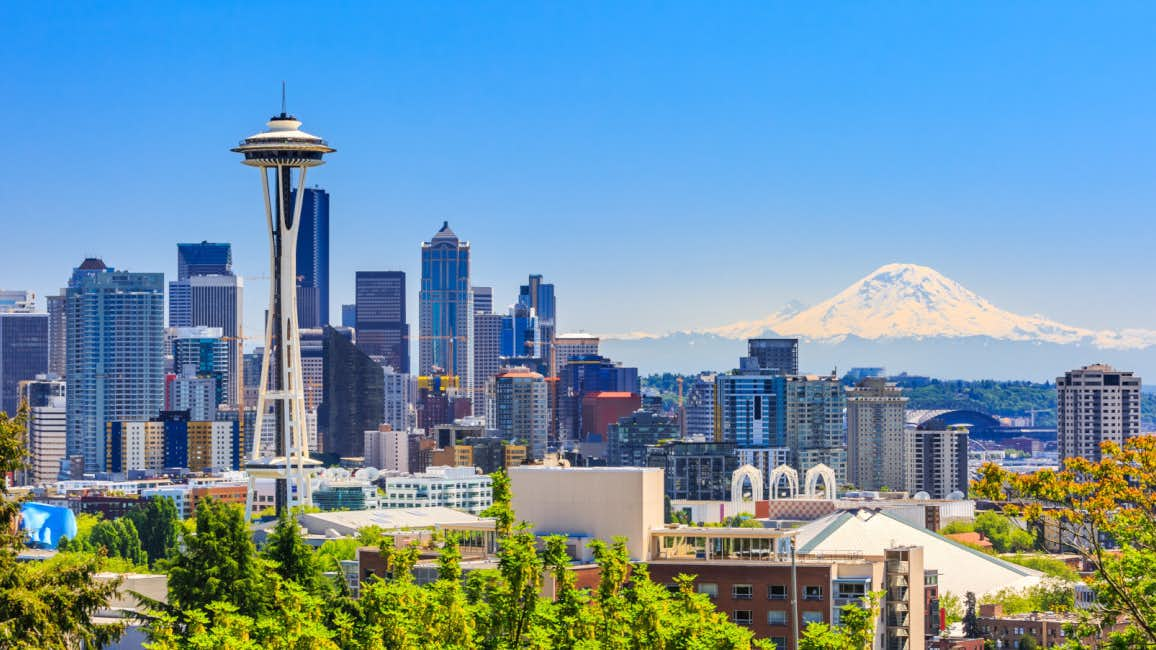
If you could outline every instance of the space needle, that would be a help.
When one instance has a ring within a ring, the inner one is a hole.
[[[312,505],[311,476],[321,464],[309,457],[300,343],[297,319],[296,262],[298,229],[304,192],[293,190],[294,175],[297,189],[303,189],[308,168],[322,165],[324,155],[335,151],[323,139],[300,130],[301,122],[285,112],[283,89],[282,112],[267,121],[267,130],[244,139],[233,151],[244,155],[242,163],[259,169],[270,241],[270,293],[265,332],[265,349],[261,369],[255,424],[249,459],[245,466],[249,479],[246,507],[247,519],[254,511],[257,478],[274,479],[274,504],[278,516],[287,508]],[[274,420],[274,448],[262,450],[261,441],[265,415],[271,406]]]

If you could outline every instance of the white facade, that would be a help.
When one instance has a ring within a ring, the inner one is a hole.
[[[649,560],[651,530],[663,526],[664,487],[663,470],[656,468],[576,468],[545,466],[521,466],[508,469],[512,493],[512,506],[519,519],[530,522],[536,534],[568,533],[576,539],[571,551],[578,560],[588,560],[590,551],[584,545],[590,539],[600,539],[610,543],[616,535],[626,537],[631,559],[637,561]]]
[[[490,507],[493,501],[491,476],[477,474],[474,467],[454,467],[432,466],[423,474],[385,477],[385,493],[381,501],[381,508],[405,508],[446,507],[477,514]]]
[[[566,364],[571,357],[598,354],[600,341],[599,337],[581,333],[559,334],[554,339],[554,367],[555,374]]]
[[[33,485],[45,485],[56,481],[60,471],[60,461],[66,456],[66,406],[64,397],[51,397],[47,406],[34,407],[30,409],[28,422],[31,480]]]
[[[389,366],[383,366],[384,380],[384,397],[382,422],[389,425],[396,430],[408,430],[416,426],[416,413],[414,408],[417,394],[417,379],[412,375],[405,373],[399,373]]]
[[[215,419],[217,410],[216,392],[217,388],[217,380],[212,377],[198,377],[189,372],[185,372],[168,383],[168,405],[171,410],[186,410],[190,412],[190,421],[210,421]],[[186,371],[192,370],[186,367]]]
[[[1140,434],[1140,401],[1141,379],[1129,371],[1119,371],[1102,363],[1070,371],[1057,378],[1057,424],[1060,461],[1072,457],[1082,457],[1095,461],[1100,461],[1100,443],[1107,441],[1122,444],[1126,439]]]
[[[409,432],[404,430],[374,431],[364,431],[364,462],[367,467],[374,467],[385,471],[402,472],[409,472]]]

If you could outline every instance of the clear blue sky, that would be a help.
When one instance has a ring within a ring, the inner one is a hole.
[[[5,244],[0,263],[0,287],[55,291],[84,256],[97,254],[116,267],[175,274],[175,241],[230,241],[239,274],[264,275],[267,251],[257,176],[227,150],[279,108],[279,83],[288,81],[290,110],[339,150],[310,178],[332,192],[333,307],[351,301],[354,270],[404,269],[416,297],[419,245],[445,220],[474,246],[475,284],[494,284],[497,304],[512,302],[517,284],[533,271],[558,284],[560,328],[606,332],[711,326],[773,312],[789,299],[818,302],[884,262],[907,261],[931,265],[1008,309],[1090,327],[1156,327],[1151,262],[1156,231],[1156,5],[1149,3],[535,3],[76,3],[6,2],[0,10],[0,109],[6,154],[0,161],[0,206]],[[259,321],[266,283],[252,280],[246,300],[250,333]]]

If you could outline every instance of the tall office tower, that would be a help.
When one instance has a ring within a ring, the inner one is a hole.
[[[769,370],[778,375],[798,375],[798,339],[792,338],[786,338],[774,339],[748,339],[748,356],[756,360],[759,368]]]
[[[473,286],[471,288],[474,304],[474,313],[488,314],[493,313],[493,291],[492,287],[478,286]]]
[[[267,123],[268,131],[249,137],[232,150],[244,156],[244,163],[260,170],[271,248],[269,306],[266,319],[265,354],[257,403],[257,421],[263,423],[267,406],[272,405],[274,426],[274,454],[270,457],[259,457],[260,436],[253,436],[250,460],[246,465],[249,481],[246,515],[252,514],[257,479],[274,479],[274,509],[279,515],[292,506],[311,506],[310,469],[319,463],[308,458],[308,426],[305,408],[298,329],[304,324],[297,307],[298,277],[325,282],[325,299],[328,300],[328,199],[317,192],[295,192],[293,186],[294,169],[297,177],[297,190],[304,186],[308,168],[323,165],[323,156],[334,151],[320,138],[300,131],[301,123],[286,113],[283,105],[282,112]],[[302,253],[303,265],[298,266],[298,240],[309,229],[324,234],[324,243]],[[306,194],[312,195],[312,213],[301,210]],[[319,267],[324,267],[324,277],[320,278]],[[324,197],[324,211],[319,207]],[[269,171],[275,176],[270,183]]]
[[[304,190],[297,240],[297,272],[298,319],[302,328],[318,328],[329,324],[329,304],[330,290],[329,263],[330,197],[327,191],[315,186]],[[297,190],[293,190],[291,201],[296,201]]]
[[[109,421],[146,420],[161,411],[164,399],[164,293],[163,274],[117,271],[106,266],[100,259],[88,258],[75,269],[66,292],[67,351],[66,372],[68,379],[68,456],[83,455],[85,471],[102,471],[105,464],[105,427]]]
[[[580,441],[585,430],[582,420],[582,410],[583,398],[588,394],[598,392],[612,392],[640,394],[640,388],[637,368],[625,367],[604,357],[593,355],[575,356],[561,369],[559,377],[557,403],[560,442],[564,444]]]
[[[907,399],[897,385],[874,377],[861,380],[855,387],[848,390],[846,403],[847,415],[848,482],[861,490],[878,490],[885,486],[895,490],[908,490],[914,483],[914,460],[911,456],[914,450],[909,441],[910,436],[905,429]]]
[[[1141,378],[1128,371],[1119,371],[1106,364],[1096,364],[1070,371],[1056,380],[1057,396],[1057,423],[1060,460],[1075,457],[1081,457],[1097,462],[1101,460],[1100,444],[1106,441],[1122,444],[1124,440],[1140,434],[1140,398]]]
[[[714,403],[713,414],[715,421],[713,441],[735,444],[746,460],[758,469],[768,490],[770,473],[784,455],[783,451],[787,446],[781,377],[768,370],[757,369],[747,358],[743,367],[728,374],[719,374],[714,377],[713,388]],[[706,410],[699,406],[698,411]]]
[[[384,381],[381,366],[357,347],[347,335],[331,327],[326,327],[324,342],[324,398],[318,411],[319,429],[323,438],[323,452],[340,457],[363,457],[364,431],[376,429],[381,423],[384,410]]]
[[[51,295],[47,297],[47,310],[49,318],[49,373],[62,377],[65,373],[67,330],[65,319],[65,297],[63,289],[58,295]]]
[[[196,416],[192,419],[213,419],[218,405],[228,404],[232,388],[229,382],[233,375],[230,364],[235,354],[235,346],[224,337],[221,327],[180,327],[170,329],[174,362],[174,371],[180,378],[187,379],[191,378],[212,380],[212,404],[209,416],[204,418]],[[185,408],[173,405],[171,401],[166,400],[166,410],[181,410]]]
[[[549,413],[546,383],[542,375],[523,368],[512,368],[501,371],[492,379],[487,402],[487,420],[502,438],[510,442],[521,442],[528,445],[530,458],[543,459],[547,450],[549,421]]]
[[[597,336],[581,333],[571,333],[569,334],[556,334],[554,338],[553,369],[554,376],[560,376],[563,367],[572,359],[576,357],[595,356],[599,355],[599,346],[600,340]]]
[[[473,346],[474,368],[474,394],[479,395],[485,395],[487,383],[501,370],[501,359],[502,353],[501,344],[502,324],[505,317],[499,314],[476,311],[474,317],[472,342]]]
[[[417,381],[415,377],[409,374],[396,372],[391,366],[383,366],[383,412],[381,423],[389,425],[392,429],[404,431],[412,429],[416,426],[416,415],[415,404],[417,392]]]
[[[537,319],[538,335],[540,341],[541,353],[536,355],[545,360],[551,369],[558,367],[554,359],[553,341],[556,335],[556,309],[554,284],[542,283],[542,275],[530,275],[527,284],[520,286],[518,303],[532,309]]]
[[[49,363],[49,315],[45,313],[33,313],[35,306],[35,297],[33,293],[20,291],[4,291],[0,297],[0,410],[15,417],[19,402],[19,385],[21,381],[31,380],[48,371]]]
[[[178,257],[177,280],[184,280],[194,276],[205,275],[232,275],[232,268],[231,245],[227,243],[212,243],[204,241],[198,243],[178,243]]]
[[[29,412],[27,425],[29,457],[28,482],[34,485],[41,485],[57,481],[60,471],[60,463],[66,456],[66,383],[42,376],[21,384],[21,398],[29,404]]]
[[[231,266],[231,246],[227,243],[178,243],[177,280],[169,283],[169,327],[219,327],[229,343],[227,374],[221,380],[223,403],[236,406],[242,398],[243,387],[237,377],[241,370],[243,305],[243,279],[233,274]],[[178,365],[174,371],[181,371]]]
[[[716,373],[703,372],[698,375],[689,387],[684,403],[685,420],[686,420],[685,432],[687,436],[699,436],[710,438],[714,435],[714,417]]]
[[[844,414],[846,406],[845,390],[836,376],[783,376],[777,380],[782,386],[783,396],[786,445],[791,448],[794,467],[802,477],[806,470],[818,464],[825,464],[833,470],[840,485],[846,483],[847,469],[847,451],[844,433]]]
[[[466,398],[472,398],[474,383],[471,334],[473,329],[473,309],[470,279],[470,247],[468,242],[460,241],[446,222],[430,241],[422,244],[422,274],[419,298],[420,342],[419,346],[420,374],[424,376],[436,374],[435,368],[459,378]]]
[[[405,273],[400,271],[360,272],[356,272],[356,339],[358,347],[371,356],[381,357],[385,363],[402,373],[410,373],[410,351],[409,326],[406,317]]]
[[[927,492],[932,499],[947,499],[954,491],[966,496],[969,484],[968,461],[968,429],[964,426],[955,426],[943,431],[923,430],[910,430],[908,433],[912,448],[912,482],[905,488],[912,493]]]
[[[341,304],[341,327],[356,328],[356,304]]]
[[[539,321],[532,308],[519,303],[510,306],[508,314],[502,318],[500,354],[505,357],[526,357],[543,359],[543,347],[539,329]]]

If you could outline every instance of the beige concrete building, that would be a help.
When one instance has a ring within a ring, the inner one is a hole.
[[[652,529],[663,527],[664,478],[662,469],[625,467],[603,468],[579,468],[536,466],[522,466],[509,469],[512,494],[512,505],[518,520],[528,521],[536,535],[562,534],[568,536],[571,555],[581,561],[589,561],[592,556],[585,544],[594,539],[610,542],[616,536],[627,537],[630,557],[638,562],[648,559]]]
[[[1105,441],[1120,443],[1129,438],[1140,434],[1140,398],[1141,378],[1128,371],[1119,371],[1105,364],[1096,364],[1067,372],[1056,380],[1057,394],[1057,423],[1060,460],[1072,457],[1082,457],[1095,461],[1100,461],[1100,444]]]
[[[897,385],[880,378],[866,378],[847,392],[848,481],[861,490],[877,491],[886,486],[894,490],[909,490],[914,483],[914,465],[911,457],[913,449],[909,434],[905,429],[905,415],[907,399]]]

